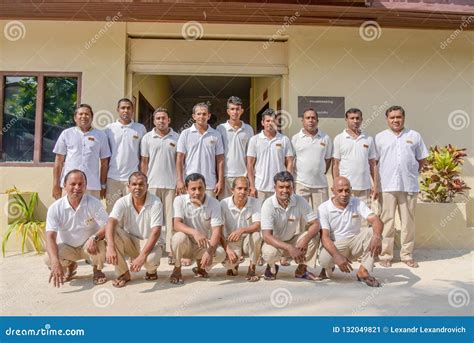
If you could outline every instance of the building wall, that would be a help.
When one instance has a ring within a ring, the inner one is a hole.
[[[170,81],[168,76],[160,75],[143,75],[137,74],[133,76],[133,83],[132,81],[133,89],[132,93],[136,98],[138,102],[138,92],[141,92],[154,108],[160,107],[164,107],[168,109],[169,113],[172,115],[173,111],[172,90]]]

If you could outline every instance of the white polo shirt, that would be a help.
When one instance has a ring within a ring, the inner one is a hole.
[[[190,128],[183,130],[180,135],[178,141],[177,152],[184,153],[185,155],[185,175],[188,175],[192,173],[199,173],[205,177],[206,185],[206,190],[212,190],[215,186],[217,181],[216,168],[216,156],[224,154],[224,149],[222,141],[222,138],[219,133],[209,125],[207,131],[201,135],[195,125],[194,123]]]
[[[419,185],[418,180],[419,170],[419,165],[418,161],[427,158],[429,153],[420,134],[413,130],[404,128],[398,137],[391,129],[384,130],[375,136],[375,144],[377,149],[379,164],[378,164],[380,176],[381,186],[383,192],[393,192],[397,191],[408,192],[419,192]]]
[[[190,201],[190,197],[187,193],[176,197],[173,206],[174,211],[173,218],[183,218],[184,224],[199,231],[209,239],[211,236],[213,227],[217,227],[223,225],[223,221],[219,201],[206,195],[204,203],[198,207]]]
[[[179,135],[171,128],[167,135],[161,136],[153,129],[142,138],[141,145],[141,156],[149,158],[148,169],[148,173],[147,173],[149,188],[168,189],[175,189],[176,185],[176,161],[177,147]]]
[[[290,201],[286,209],[280,206],[275,194],[264,201],[261,211],[261,230],[273,230],[273,236],[282,241],[287,241],[293,238],[297,234],[303,231],[307,223],[318,219],[318,215],[313,210],[303,197],[295,194],[291,195]]]
[[[332,142],[329,136],[319,129],[315,136],[307,135],[302,128],[299,133],[295,134],[292,138],[292,143],[295,153],[295,182],[296,182],[307,187],[316,188],[327,188],[328,184],[326,176],[326,159],[330,159],[332,155]]]
[[[147,239],[150,237],[152,228],[161,227],[163,224],[163,208],[161,200],[153,194],[147,191],[145,203],[139,214],[134,207],[132,201],[133,201],[131,193],[121,198],[115,203],[109,217],[117,220],[124,231],[141,240]],[[159,241],[164,242],[164,236],[166,230],[162,230]]]
[[[221,209],[224,222],[224,238],[226,238],[233,232],[240,228],[248,227],[254,223],[261,221],[261,216],[260,212],[261,208],[260,201],[257,199],[252,197],[248,197],[247,201],[242,209],[237,208],[233,200],[233,195],[224,199],[220,203]]]
[[[255,186],[258,191],[272,192],[274,189],[274,185],[273,178],[277,173],[285,170],[285,158],[293,155],[293,150],[289,138],[278,132],[275,137],[271,139],[265,136],[263,130],[259,133],[251,138],[248,147],[247,156],[256,158],[255,169]]]
[[[107,136],[111,152],[111,157],[108,172],[108,178],[120,181],[128,181],[128,176],[139,169],[140,142],[142,138],[146,133],[146,129],[144,125],[133,121],[126,126],[118,121],[108,124],[104,131]]]
[[[63,243],[73,247],[80,247],[93,235],[99,231],[99,229],[105,225],[107,221],[107,212],[99,200],[92,196],[84,194],[76,210],[73,209],[68,200],[67,195],[55,201],[49,208],[47,212],[46,227],[46,232],[50,231],[57,232],[57,244]]]
[[[336,136],[334,140],[333,158],[340,160],[339,169],[340,176],[348,177],[353,190],[367,190],[371,188],[371,180],[369,164],[369,159],[376,159],[376,152],[373,138],[362,132],[355,140],[344,129],[343,132]]]
[[[331,237],[334,241],[348,239],[360,233],[361,225],[361,217],[366,219],[373,214],[372,210],[362,201],[355,197],[351,197],[349,202],[345,209],[337,208],[334,204],[332,199],[330,199],[321,204],[318,209],[321,229],[330,231]]]
[[[70,171],[74,169],[78,169],[84,172],[87,177],[87,190],[101,190],[100,177],[100,160],[111,156],[107,136],[100,130],[93,128],[84,134],[77,126],[63,130],[60,135],[53,150],[54,154],[65,155],[65,161],[61,176],[61,187],[64,187],[64,176]]]
[[[225,162],[224,177],[233,177],[246,176],[247,172],[246,167],[246,154],[249,141],[254,134],[253,130],[251,126],[241,121],[242,124],[240,128],[235,129],[227,122],[217,126],[217,130],[222,136],[225,154]]]

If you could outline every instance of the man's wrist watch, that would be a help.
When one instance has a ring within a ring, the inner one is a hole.
[[[106,189],[106,184],[101,184],[101,189],[104,190]]]
[[[95,234],[90,237],[90,238],[94,240],[96,242],[98,242],[100,239],[98,235]]]

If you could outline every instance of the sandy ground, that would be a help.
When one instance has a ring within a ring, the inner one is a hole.
[[[246,282],[243,276],[246,270],[247,263],[240,269],[241,275],[234,277],[226,277],[224,268],[216,268],[211,271],[211,278],[206,280],[193,277],[189,266],[184,269],[185,284],[180,286],[169,285],[167,278],[171,269],[163,257],[159,272],[159,280],[150,282],[143,279],[144,271],[133,275],[133,280],[123,289],[115,289],[110,282],[94,287],[91,281],[92,267],[81,261],[76,278],[59,289],[55,289],[47,283],[49,273],[40,256],[34,254],[12,255],[2,259],[0,265],[1,286],[0,291],[1,315],[165,315],[178,316],[219,315],[310,315],[362,315],[366,316],[389,315],[474,315],[474,307],[470,301],[474,296],[473,269],[474,253],[470,251],[450,251],[418,250],[416,255],[421,267],[417,269],[411,269],[399,262],[389,269],[375,268],[374,275],[385,284],[382,288],[370,288],[356,281],[354,271],[351,276],[336,272],[333,279],[318,283],[294,279],[293,274],[296,265],[281,268],[277,281]],[[104,271],[110,279],[114,277],[113,269],[108,265]],[[263,266],[258,270],[263,272]]]

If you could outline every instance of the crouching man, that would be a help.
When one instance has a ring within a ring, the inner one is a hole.
[[[46,224],[46,252],[45,261],[51,271],[49,281],[55,287],[59,287],[65,282],[71,280],[76,273],[77,265],[76,261],[84,259],[90,261],[93,267],[93,284],[104,284],[107,279],[102,271],[105,260],[105,244],[103,240],[105,233],[105,226],[107,219],[107,214],[102,204],[97,198],[86,194],[87,180],[86,176],[81,170],[73,169],[66,174],[64,180],[64,187],[66,195],[54,202],[48,210]]]
[[[322,230],[322,249],[319,258],[320,265],[324,268],[326,273],[325,277],[329,277],[336,264],[342,272],[348,273],[352,271],[351,261],[361,258],[361,264],[357,273],[357,279],[371,287],[379,287],[380,283],[370,274],[373,270],[374,260],[381,250],[383,224],[380,220],[363,201],[355,197],[351,197],[351,186],[349,180],[344,177],[335,177],[332,189],[333,197],[320,205],[319,210],[320,221]],[[372,225],[371,229],[367,228],[361,229],[361,218],[365,219]]]
[[[204,176],[197,173],[192,173],[186,177],[185,182],[186,194],[176,197],[174,201],[174,229],[176,232],[173,236],[171,242],[172,250],[175,261],[175,265],[170,278],[170,282],[174,284],[181,284],[183,281],[181,270],[181,259],[186,258],[196,260],[197,266],[192,269],[195,275],[199,277],[208,278],[208,271],[215,265],[224,261],[226,256],[224,249],[219,244],[221,237],[221,232],[223,223],[219,201],[206,194],[206,186]]]
[[[134,172],[129,176],[128,185],[129,194],[119,199],[115,204],[109,216],[106,228],[107,246],[106,258],[107,262],[116,266],[117,279],[113,281],[113,286],[120,288],[124,286],[131,280],[130,271],[139,272],[144,265],[146,271],[145,280],[154,280],[158,278],[157,271],[162,253],[162,248],[164,240],[160,239],[161,229],[163,218],[162,204],[159,198],[148,191],[147,176],[141,172]],[[132,261],[129,269],[126,260],[127,255]]]

